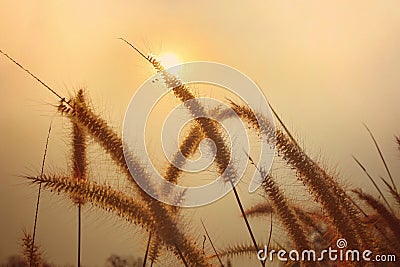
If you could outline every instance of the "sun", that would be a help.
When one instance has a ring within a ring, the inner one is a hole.
[[[172,53],[165,53],[160,56],[159,55],[159,59],[163,66],[167,68],[177,65],[181,63],[181,59],[180,61],[179,57]]]

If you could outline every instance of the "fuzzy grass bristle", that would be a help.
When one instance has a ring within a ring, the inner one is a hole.
[[[271,214],[273,211],[273,209],[269,203],[264,202],[255,205],[249,208],[245,211],[245,214],[249,217],[254,217],[263,216],[267,214]]]
[[[68,109],[65,103],[60,103],[59,108],[62,114],[67,116],[84,129],[96,140],[111,157],[115,163],[119,166],[136,188],[138,193],[149,208],[156,221],[162,222],[158,227],[165,235],[178,241],[174,243],[176,250],[180,250],[187,259],[189,263],[195,262],[202,266],[207,266],[205,259],[201,253],[199,248],[191,241],[187,237],[178,227],[176,220],[174,219],[175,215],[171,213],[164,203],[159,202],[151,197],[141,188],[137,184],[132,175],[146,184],[146,191],[150,193],[154,196],[158,194],[154,186],[150,182],[149,176],[142,165],[139,159],[131,153],[124,151],[122,140],[107,123],[90,109],[87,104],[81,103],[73,103],[73,108]],[[128,164],[132,168],[128,169]]]
[[[262,185],[264,189],[268,198],[272,203],[272,207],[285,227],[288,234],[297,250],[299,251],[306,250],[310,248],[310,244],[307,236],[294,211],[290,207],[288,201],[279,187],[276,183],[274,179],[270,174],[266,174],[264,170],[260,170],[260,174],[263,178],[263,181]]]
[[[349,245],[346,249],[371,250],[375,254],[400,256],[400,222],[398,208],[400,204],[400,197],[395,182],[378,144],[370,129],[365,126],[373,141],[386,171],[386,178],[380,177],[388,191],[381,190],[361,163],[355,158],[381,195],[376,197],[358,190],[348,190],[340,182],[340,176],[334,173],[319,160],[309,154],[296,140],[275,111],[271,109],[279,123],[276,128],[272,117],[255,112],[247,106],[228,100],[232,109],[218,107],[210,110],[196,95],[191,88],[167,70],[155,56],[144,54],[125,40],[121,38],[145,58],[162,77],[165,85],[195,118],[195,123],[184,138],[172,160],[166,167],[163,173],[166,180],[176,185],[183,176],[183,167],[191,156],[195,154],[202,139],[210,138],[217,147],[215,164],[224,181],[232,185],[234,195],[251,238],[252,244],[233,244],[225,249],[217,250],[204,224],[204,238],[201,244],[199,233],[192,233],[190,224],[179,205],[184,201],[186,191],[171,196],[171,187],[164,188],[152,182],[151,175],[143,164],[139,155],[126,146],[111,125],[94,111],[84,91],[80,90],[68,101],[27,69],[1,50],[2,54],[60,99],[58,111],[72,122],[70,174],[65,176],[44,174],[44,165],[47,149],[47,142],[40,175],[25,177],[32,183],[39,186],[33,235],[25,233],[22,242],[23,252],[28,266],[41,266],[43,261],[41,251],[35,243],[35,238],[41,187],[71,199],[78,205],[79,216],[78,239],[78,267],[80,267],[81,205],[91,205],[107,211],[148,232],[147,246],[144,255],[143,266],[164,265],[173,266],[160,260],[162,256],[176,255],[175,264],[179,263],[184,266],[215,266],[219,261],[220,267],[225,265],[220,256],[227,258],[226,266],[231,266],[230,257],[249,255],[256,258],[259,248],[280,249],[278,241],[302,251],[312,249],[319,251],[335,244],[338,238],[345,238]],[[232,117],[237,115],[254,130],[258,137],[268,142],[282,160],[277,163],[294,171],[289,173],[305,186],[301,192],[308,192],[306,202],[281,189],[288,187],[254,164],[262,177],[263,202],[245,210],[234,183],[239,178],[231,157],[232,142],[218,122]],[[100,151],[110,156],[113,165],[119,167],[118,178],[127,179],[134,189],[131,196],[124,189],[118,190],[106,184],[100,184],[89,181],[87,146],[90,137],[101,146]],[[266,243],[258,244],[247,218],[267,215],[271,217],[263,227],[269,228],[269,237]],[[148,192],[154,196],[165,194],[173,200],[172,205],[167,205],[149,196]],[[395,136],[396,148],[400,150],[400,136]],[[287,262],[292,266],[309,264],[302,262]],[[282,240],[273,240],[271,247],[272,232]],[[350,265],[354,263],[332,262],[332,266],[336,264]],[[358,196],[352,199],[348,193],[352,191]],[[364,265],[363,261],[353,265]],[[214,252],[207,245],[208,240]],[[266,261],[259,261],[265,267]],[[141,181],[140,186],[135,181]]]
[[[161,253],[161,240],[159,239],[160,238],[156,236],[152,238],[150,245],[149,255],[148,255],[150,262],[150,267],[154,264],[158,262],[158,259]]]
[[[378,213],[387,224],[388,226],[395,235],[397,240],[400,240],[400,219],[393,213],[378,200],[371,195],[363,192],[360,190],[353,190],[354,194],[355,192],[359,198],[364,201]]]
[[[24,232],[24,236],[22,239],[22,253],[25,259],[26,265],[32,267],[41,267],[42,265],[42,255],[39,247],[36,243],[35,245],[34,242],[32,235],[31,235],[26,232]]]
[[[191,241],[188,237],[179,230],[176,223],[171,224],[167,224],[159,219],[159,215],[155,215],[150,208],[145,205],[141,202],[119,191],[113,189],[109,186],[101,185],[84,180],[75,180],[68,177],[50,176],[46,176],[39,177],[34,177],[30,176],[24,177],[36,184],[41,183],[44,187],[59,193],[63,192],[67,194],[78,194],[84,197],[86,201],[97,207],[116,214],[128,221],[144,227],[148,231],[154,232],[160,239],[165,246],[171,250],[183,255],[187,261],[191,266],[210,266],[200,249],[196,246],[195,242]]]
[[[382,180],[388,189],[390,193],[396,202],[399,207],[400,205],[400,195],[386,180],[382,178],[381,180]]]
[[[317,202],[321,204],[325,211],[332,220],[338,231],[356,248],[361,248],[368,243],[370,238],[364,227],[359,220],[359,213],[354,206],[350,198],[337,182],[334,177],[330,176],[327,171],[316,162],[310,158],[292,138],[279,129],[275,130],[270,121],[262,114],[255,114],[249,107],[239,105],[231,101],[231,108],[245,121],[252,127],[265,136],[268,142],[273,142],[278,153],[287,164],[295,169],[297,178],[306,186],[311,194]]]
[[[139,50],[123,38],[120,38],[133,48],[143,57],[151,63],[157,72],[160,72],[167,88],[171,89],[176,98],[180,100],[192,115],[198,125],[206,137],[210,138],[215,144],[217,148],[216,159],[216,163],[219,173],[225,182],[229,182],[231,185],[238,205],[241,212],[255,249],[258,250],[257,243],[250,225],[244,212],[244,209],[237,191],[233,182],[237,180],[238,176],[235,166],[231,163],[231,150],[228,146],[220,127],[212,120],[208,118],[206,109],[186,85],[181,82],[176,76],[168,72],[156,58],[147,57]],[[263,267],[266,264],[262,261],[260,262]]]
[[[248,244],[242,243],[244,244],[238,244],[226,247],[218,250],[218,255],[221,257],[231,257],[250,256],[256,258],[258,250],[255,250],[254,245],[252,244]],[[259,248],[263,247],[263,245],[262,244],[258,244]],[[280,249],[278,249],[270,247],[270,249],[275,249],[276,251]],[[215,255],[211,255],[212,258],[216,257]]]
[[[197,127],[192,127],[182,143],[179,148],[179,150],[174,156],[172,162],[168,166],[165,173],[165,179],[171,183],[176,184],[178,179],[181,175],[183,171],[182,168],[185,163],[187,158],[194,154],[197,149],[203,135]]]
[[[86,137],[86,133],[83,128],[79,127],[79,125],[72,120],[72,175],[73,179],[85,180],[86,178],[87,167],[86,150],[87,144]],[[72,101],[81,104],[85,104],[84,92],[81,88],[75,96]],[[75,203],[79,205],[84,204],[84,200],[78,195],[71,196]]]

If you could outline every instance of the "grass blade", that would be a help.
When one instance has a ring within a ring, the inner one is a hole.
[[[376,188],[380,195],[383,199],[386,204],[393,214],[393,211],[386,198],[382,192],[379,187],[375,182],[374,180],[366,169],[358,159],[354,156],[352,156],[354,160],[355,160],[358,165],[363,171],[367,176],[373,184],[375,188]]]
[[[364,126],[368,132],[370,136],[373,141],[383,163],[389,177],[391,181],[393,187],[396,192],[397,192],[397,189],[395,184],[391,173],[389,169],[385,159],[384,158],[383,153],[382,153],[380,148],[372,132],[367,126],[365,123]]]

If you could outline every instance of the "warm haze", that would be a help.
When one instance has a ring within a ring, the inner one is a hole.
[[[144,51],[160,56],[161,62],[168,66],[187,61],[215,61],[235,67],[257,82],[269,100],[306,151],[340,173],[343,184],[349,187],[361,187],[376,196],[376,191],[352,158],[354,154],[366,165],[380,186],[385,186],[378,179],[386,173],[363,123],[374,132],[397,182],[400,173],[399,152],[396,148],[394,136],[400,134],[398,101],[400,97],[400,4],[396,1],[338,1],[322,3],[318,1],[273,1],[243,4],[239,1],[203,1],[185,5],[177,1],[170,2],[136,3],[128,0],[118,4],[95,1],[77,2],[43,1],[36,3],[29,1],[0,1],[0,48],[65,96],[70,96],[81,87],[86,88],[97,111],[120,131],[125,110],[133,94],[140,85],[154,73],[150,65],[117,38],[122,37],[132,41]],[[70,171],[69,123],[56,112],[57,99],[4,57],[0,57],[1,124],[0,153],[0,205],[1,223],[0,260],[4,261],[10,255],[19,253],[22,229],[32,229],[37,187],[28,185],[19,175],[39,175],[48,124],[53,122],[46,168],[47,172]],[[89,207],[84,211],[82,261],[85,266],[102,266],[110,254],[143,256],[147,238],[143,232],[98,209]],[[49,261],[59,264],[75,264],[76,242],[76,209],[65,196],[55,197],[45,190],[41,202],[37,239]],[[251,243],[232,194],[219,202],[198,210],[188,210],[188,218],[201,243],[202,231],[199,217],[205,221],[216,245],[221,248],[243,241]],[[108,163],[109,159],[92,141],[89,155],[92,164],[97,164],[103,179],[117,181],[115,167]],[[258,193],[247,197],[247,186],[239,191],[248,207],[259,202]],[[291,192],[300,191],[292,180],[282,180],[283,187]],[[251,221],[259,234],[267,236],[265,227],[256,219]],[[294,194],[293,199],[308,200],[308,196]],[[228,218],[222,227],[221,215]],[[156,147],[158,140],[150,145]]]

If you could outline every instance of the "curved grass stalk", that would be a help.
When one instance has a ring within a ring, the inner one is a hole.
[[[108,125],[105,121],[98,116],[85,104],[74,102],[70,104],[72,108],[69,108],[65,103],[61,102],[58,109],[64,115],[66,115],[81,127],[87,130],[88,134],[94,138],[111,157],[115,163],[119,166],[136,188],[138,193],[148,206],[156,220],[160,222],[159,227],[181,242],[177,240],[176,245],[185,246],[179,248],[184,256],[186,256],[189,263],[197,262],[198,266],[206,266],[207,264],[199,249],[194,244],[190,243],[183,232],[179,230],[173,214],[170,213],[166,205],[152,198],[138,186],[132,175],[146,183],[148,191],[155,195],[159,194],[155,190],[154,185],[150,184],[149,177],[144,168],[141,164],[139,159],[131,153],[124,153],[122,141],[118,136]],[[131,165],[131,170],[127,167]]]
[[[174,184],[177,184],[178,180],[181,176],[183,172],[182,168],[185,164],[187,159],[191,157],[196,151],[201,141],[205,136],[201,128],[197,127],[197,123],[195,126],[192,126],[189,132],[185,137],[178,150],[174,155],[172,161],[168,165],[165,172],[164,178],[168,181]],[[231,115],[227,110],[223,110],[219,107],[217,107],[209,111],[209,114],[219,121],[226,119]],[[170,194],[170,189],[168,186],[161,190],[163,194]],[[176,210],[178,205],[174,205],[177,207],[171,209]]]
[[[233,181],[237,180],[237,173],[233,164],[228,164],[231,160],[230,155],[230,149],[227,145],[220,128],[215,122],[207,118],[207,112],[205,108],[190,90],[187,86],[182,83],[177,77],[165,70],[161,63],[154,57],[146,56],[139,50],[123,38],[120,38],[134,49],[144,58],[151,63],[155,70],[161,73],[162,76],[167,87],[171,88],[176,98],[180,100],[193,116],[205,135],[212,140],[213,140],[217,148],[216,159],[216,164],[223,179],[231,184],[235,197],[244,219],[248,231],[252,240],[254,247],[258,252],[258,246],[254,236],[253,232],[245,214],[241,201]],[[263,261],[260,261],[262,266],[265,265]]]
[[[187,158],[188,158],[195,153],[201,140],[204,135],[197,127],[192,127],[184,140],[180,146],[178,152],[173,156],[173,160],[168,166],[165,173],[165,179],[171,183],[176,184],[183,171],[182,168],[185,163]]]
[[[60,103],[58,109],[61,113],[67,115],[82,128],[86,129],[88,133],[98,141],[105,151],[111,155],[111,157],[129,178],[132,178],[125,161],[121,139],[114,132],[107,124],[104,120],[97,116],[84,104],[77,101],[67,100],[36,76],[12,58],[7,54],[0,50],[1,55],[2,54],[36,80],[43,86],[60,99]],[[162,222],[169,225],[163,228],[176,230],[174,231],[169,231],[175,233],[179,232],[175,222],[164,207],[150,198],[139,188],[139,193],[145,200],[150,207],[154,215]],[[147,175],[144,170],[140,165],[140,161],[132,155],[127,155],[126,160],[135,167],[133,172],[141,179],[146,179],[142,181],[147,181]],[[194,260],[200,267],[204,262],[204,266],[207,266],[204,259],[197,259],[196,254],[202,256],[198,249],[194,246],[190,247],[182,248],[183,254],[187,254],[189,260]],[[148,190],[155,194],[152,186],[148,184]],[[181,233],[175,237],[180,238],[183,234]],[[131,180],[136,185],[135,181]]]
[[[178,180],[182,173],[182,168],[186,162],[186,159],[193,155],[196,151],[201,141],[205,136],[201,128],[197,127],[195,125],[191,127],[189,132],[185,137],[178,150],[174,155],[172,160],[166,169],[165,175],[165,179],[170,182],[176,184]],[[229,118],[232,114],[229,109],[221,109],[220,107],[216,107],[208,112],[209,115],[213,116],[216,120],[221,121]]]
[[[127,153],[124,156],[124,150],[122,140],[107,123],[90,109],[87,104],[74,101],[70,101],[73,102],[68,105],[62,102],[59,104],[58,109],[62,114],[68,117],[81,128],[87,131],[87,132],[111,157],[114,162],[121,168],[124,173],[136,188],[141,197],[147,202],[154,202],[137,184],[130,171],[128,165],[132,167],[132,171],[136,178],[146,182],[148,190],[153,194],[158,194],[155,190],[154,185],[150,184],[149,175],[141,164],[140,160],[131,153]]]
[[[196,244],[184,235],[181,234],[179,230],[169,226],[158,220],[157,216],[155,216],[151,209],[142,202],[113,189],[109,186],[101,185],[84,180],[75,180],[68,177],[50,176],[44,176],[35,177],[26,176],[32,183],[41,183],[46,188],[59,193],[63,192],[67,194],[79,194],[88,202],[95,206],[116,214],[129,222],[142,226],[148,231],[156,233],[167,248],[171,250],[175,250],[179,249],[187,262],[192,266],[210,266],[202,253],[197,251]]]
[[[291,166],[297,171],[297,177],[309,190],[315,200],[321,204],[342,236],[346,238],[353,247],[360,248],[368,244],[369,236],[366,232],[364,226],[360,223],[358,214],[348,196],[344,191],[332,177],[303,151],[296,142],[279,130],[275,131],[267,119],[261,114],[255,115],[252,110],[245,106],[241,106],[231,102],[231,106],[240,117],[249,123],[254,129],[258,131],[266,137],[268,142],[274,142],[279,155]],[[261,124],[265,127],[261,129],[258,123],[257,117],[262,119]]]

